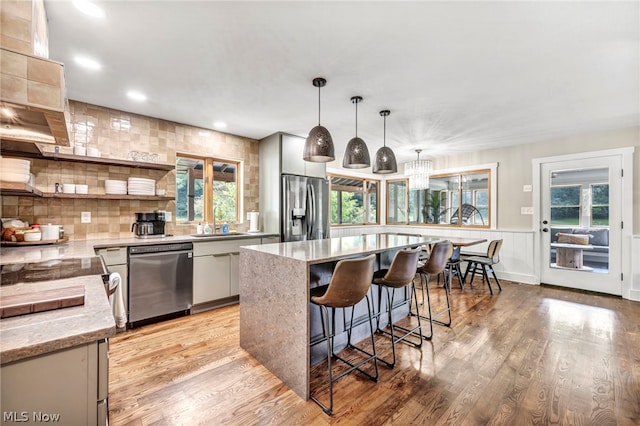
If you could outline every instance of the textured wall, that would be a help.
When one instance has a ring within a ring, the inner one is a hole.
[[[243,197],[244,211],[259,210],[258,180],[259,176],[258,142],[254,140],[101,107],[70,100],[71,123],[70,134],[72,147],[60,147],[62,153],[73,153],[73,146],[91,147],[100,149],[102,157],[127,160],[131,151],[158,153],[158,163],[175,164],[176,152],[191,153],[243,162]],[[131,237],[131,225],[135,219],[135,213],[159,210],[175,211],[175,201],[103,200],[91,198],[91,194],[104,194],[104,180],[109,179],[125,180],[129,177],[154,178],[157,182],[157,188],[167,189],[167,196],[175,197],[175,171],[168,172],[125,167],[43,160],[32,160],[31,172],[35,175],[35,187],[44,192],[54,192],[56,183],[89,184],[89,195],[82,198],[66,199],[8,196],[2,196],[2,217],[16,217],[34,223],[47,223],[62,224],[67,235],[76,240],[100,238]],[[165,232],[177,235],[195,233],[195,225],[177,225],[172,221]],[[80,213],[88,210],[92,215],[92,224],[80,224]],[[248,229],[248,224],[242,223],[230,227],[242,231]],[[54,150],[47,145],[46,150]]]

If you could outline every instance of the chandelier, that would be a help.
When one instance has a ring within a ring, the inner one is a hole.
[[[432,171],[432,160],[420,160],[419,156],[422,149],[416,149],[417,156],[417,160],[405,163],[405,174],[409,180],[409,190],[418,190],[429,189],[429,177]]]

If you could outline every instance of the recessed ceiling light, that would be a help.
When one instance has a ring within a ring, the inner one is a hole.
[[[98,62],[92,59],[85,57],[75,57],[75,62],[83,67],[88,69],[97,70],[101,69],[101,64]]]
[[[225,122],[219,121],[215,121],[213,124],[214,127],[219,129],[223,129],[227,127],[227,124]]]
[[[105,16],[105,13],[103,9],[95,4],[87,0],[77,0],[73,2],[73,3],[76,8],[85,14],[89,16],[101,18]]]
[[[135,91],[129,91],[127,94],[128,97],[133,100],[140,101],[144,101],[148,98],[143,93]]]

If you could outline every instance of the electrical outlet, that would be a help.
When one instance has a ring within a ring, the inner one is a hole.
[[[165,211],[165,221],[170,222],[172,221],[172,212],[168,211]]]
[[[533,207],[521,207],[521,214],[524,215],[533,215],[534,211],[533,212]]]
[[[81,212],[81,223],[91,223],[91,212]]]
[[[532,185],[523,185],[523,192],[532,192]]]

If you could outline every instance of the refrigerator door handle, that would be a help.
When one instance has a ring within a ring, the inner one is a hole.
[[[307,192],[309,207],[308,205],[307,215],[308,219],[307,224],[308,224],[307,231],[307,239],[313,239],[316,212],[315,211],[316,204],[315,199],[315,191],[313,185],[307,184]]]

